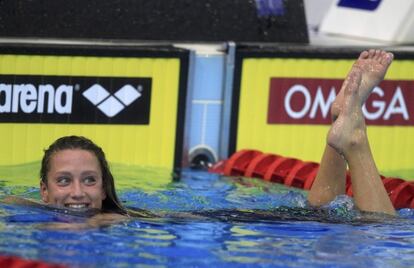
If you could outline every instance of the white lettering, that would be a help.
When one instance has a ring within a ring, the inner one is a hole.
[[[28,84],[17,86],[22,88],[19,90],[21,91],[20,100],[20,106],[22,111],[26,113],[30,113],[34,111],[36,108],[37,102],[36,104],[37,97],[37,93],[36,89],[33,85],[29,84]]]
[[[285,97],[284,102],[284,106],[287,113],[290,117],[296,119],[303,118],[309,110],[311,103],[311,97],[307,88],[302,85],[293,85],[288,91]],[[297,112],[292,110],[290,102],[291,100],[292,95],[296,93],[297,92],[302,93],[305,99],[305,104],[303,108],[299,111]]]
[[[362,108],[365,118],[370,120],[374,120],[378,119],[382,116],[383,120],[389,120],[393,114],[401,114],[405,120],[409,120],[409,116],[406,103],[405,101],[400,87],[398,86],[392,98],[388,107],[384,101],[373,101],[372,104],[373,107],[376,108],[375,112],[369,112],[366,108],[364,103]],[[384,91],[379,87],[375,87],[372,94],[376,94],[381,97],[385,96],[384,95]]]
[[[409,117],[406,104],[403,96],[400,87],[397,87],[396,91],[384,115],[384,120],[389,120],[392,114],[402,114],[402,115],[405,120],[409,120]],[[399,102],[399,106],[397,106],[398,104]]]
[[[325,101],[323,96],[321,87],[319,86],[316,93],[315,99],[312,106],[310,113],[310,118],[315,118],[318,108],[320,108],[323,118],[326,118],[328,114],[331,105],[335,99],[336,95],[334,86],[331,89],[327,100]]]
[[[14,85],[13,88],[12,108],[12,112],[17,114],[19,105],[19,100],[21,93],[24,89],[24,84],[20,84],[22,85]]]
[[[57,88],[57,89],[55,97],[55,108],[58,113],[63,114],[69,114],[71,113],[72,105],[72,100],[73,86],[62,85]],[[65,95],[65,104],[63,105],[62,103],[63,99],[63,95]]]
[[[11,108],[12,86],[7,84],[0,84],[0,97],[2,96],[2,92],[3,92],[4,98],[4,103],[0,103],[0,113],[9,113]]]
[[[291,118],[296,119],[300,119],[308,116],[313,119],[316,118],[318,110],[320,110],[323,118],[328,116],[330,107],[336,98],[335,88],[331,87],[328,97],[325,99],[321,86],[317,87],[315,98],[312,99],[309,89],[302,85],[297,84],[288,89],[284,101],[284,105],[287,115]],[[398,85],[388,105],[386,100],[375,100],[371,102],[372,110],[368,111],[365,104],[363,105],[362,110],[366,119],[371,120],[376,120],[381,118],[384,120],[390,120],[393,115],[401,115],[405,120],[409,120],[410,118],[405,99],[401,89]],[[292,99],[294,94],[299,94],[304,98],[304,102],[303,106],[294,111],[292,108]],[[371,93],[380,97],[380,98],[384,98],[385,95],[384,90],[379,87],[375,87]]]
[[[49,84],[39,86],[38,90],[33,84],[0,84],[0,113],[18,113],[20,111],[24,113],[32,113],[36,111],[39,113],[43,113],[46,105],[45,99],[47,98],[47,113],[52,113],[56,112],[60,114],[69,114],[72,112],[73,90],[73,86],[69,85],[61,85],[55,90],[53,86]]]
[[[379,118],[383,113],[385,109],[385,105],[384,101],[374,101],[373,100],[372,105],[374,108],[377,108],[375,112],[371,113],[366,109],[365,104],[363,105],[362,110],[364,115],[366,119],[373,120],[375,120]],[[384,93],[382,89],[378,87],[375,87],[372,92],[371,94],[375,94],[381,97],[385,96],[384,95]]]
[[[45,84],[47,85],[40,85],[39,87],[38,104],[37,109],[37,113],[43,113],[45,104],[45,94],[47,94],[48,103],[47,106],[47,113],[53,113],[54,107],[54,94],[55,94],[53,86],[49,84]]]

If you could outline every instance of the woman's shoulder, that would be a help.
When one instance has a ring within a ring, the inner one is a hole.
[[[1,203],[17,205],[21,205],[32,206],[43,207],[44,205],[44,204],[36,200],[13,195],[10,195],[6,196],[0,197],[0,201]]]

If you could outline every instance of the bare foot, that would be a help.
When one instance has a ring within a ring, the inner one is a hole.
[[[362,52],[359,57],[353,65],[350,72],[351,73],[353,72],[354,68],[358,68],[361,72],[361,82],[358,91],[360,103],[361,107],[363,105],[373,88],[379,84],[383,79],[388,68],[392,62],[393,58],[393,54],[382,50],[378,50],[371,49],[371,50]],[[334,122],[340,113],[343,106],[344,92],[344,88],[348,87],[348,76],[342,85],[341,89],[331,107],[331,117]]]
[[[367,140],[366,131],[365,120],[362,113],[361,104],[361,99],[363,98],[360,94],[360,86],[362,81],[363,71],[358,68],[360,67],[354,67],[348,75],[346,83],[344,83],[345,87],[342,89],[343,93],[343,106],[339,115],[329,131],[327,139],[328,144],[336,150],[340,154],[346,157],[351,150]]]

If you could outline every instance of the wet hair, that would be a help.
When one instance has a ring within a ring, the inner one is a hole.
[[[45,150],[41,165],[40,174],[41,181],[47,185],[47,174],[50,169],[50,161],[54,154],[60,151],[70,149],[79,149],[88,151],[94,154],[99,162],[102,174],[103,187],[107,197],[102,202],[102,212],[112,212],[127,215],[127,210],[122,205],[117,196],[115,189],[114,179],[104,153],[101,148],[89,139],[81,136],[65,136],[58,139],[54,142]]]

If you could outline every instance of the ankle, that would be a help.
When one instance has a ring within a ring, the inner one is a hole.
[[[368,143],[368,138],[365,129],[360,128],[362,129],[355,129],[349,136],[349,137],[344,139],[342,145],[342,150],[345,156],[349,154],[354,153],[366,147]]]

